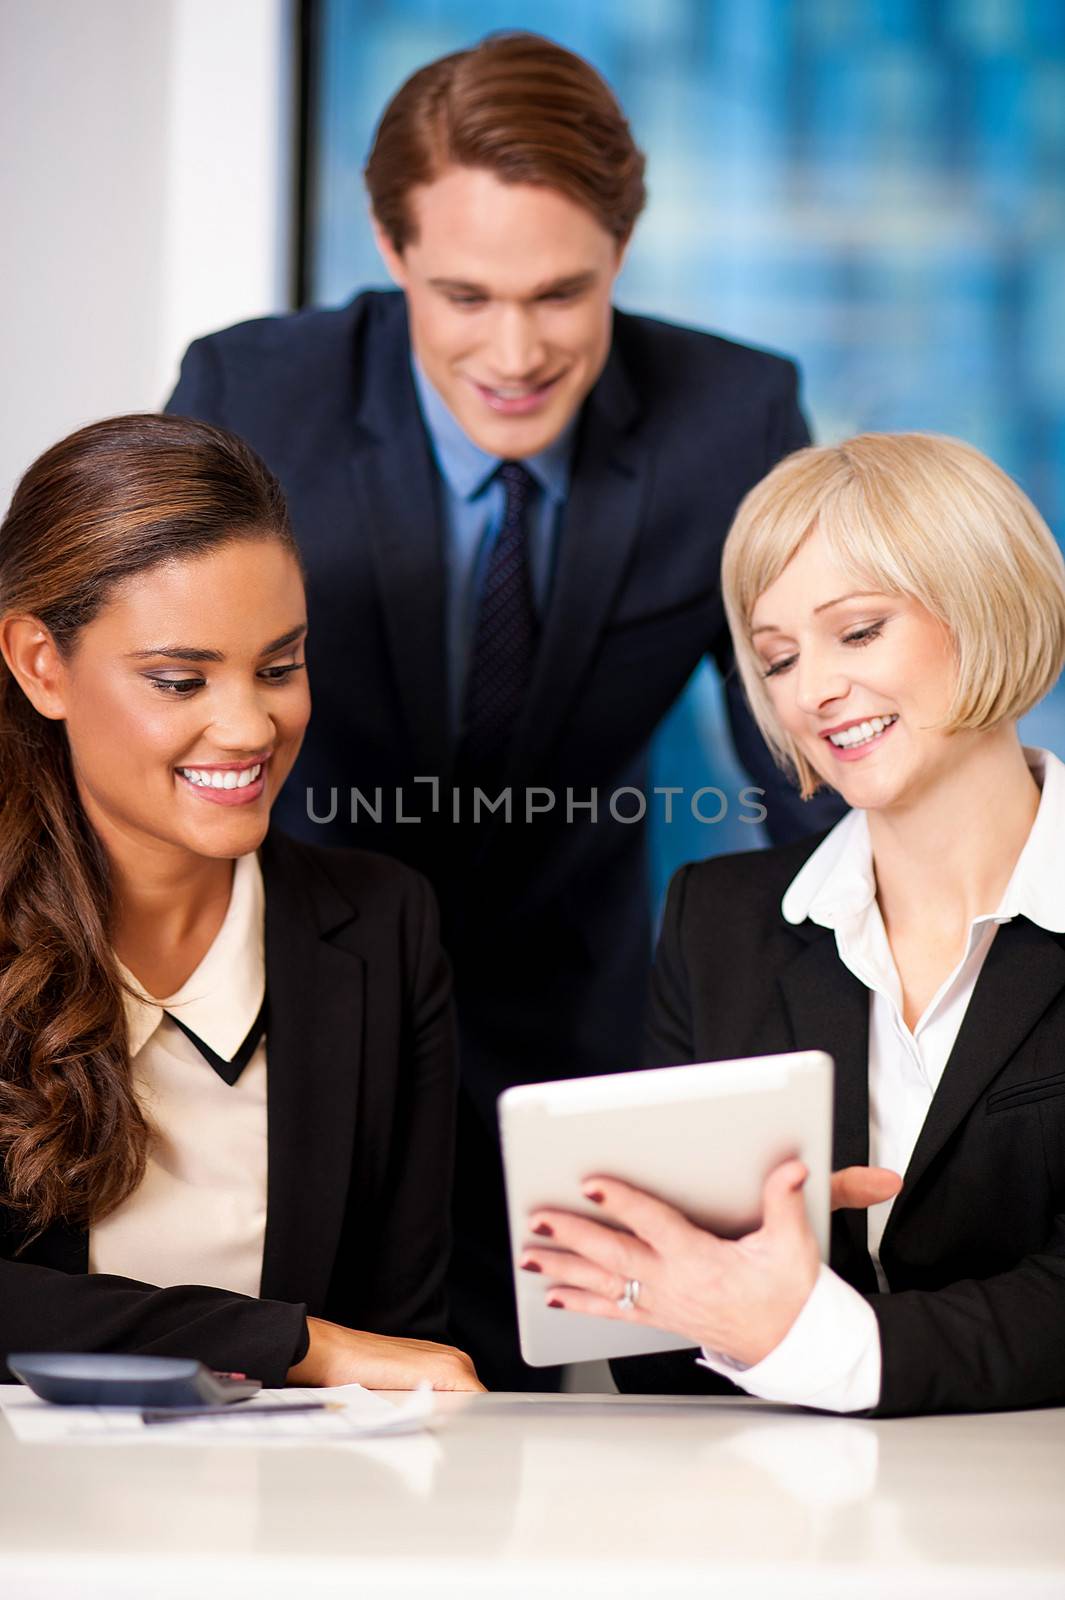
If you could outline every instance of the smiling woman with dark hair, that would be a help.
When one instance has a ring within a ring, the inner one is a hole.
[[[415,873],[378,855],[313,849],[268,832],[270,806],[296,759],[311,708],[303,650],[308,626],[300,566],[279,487],[256,456],[231,434],[190,420],[131,415],[90,426],[50,449],[24,475],[0,532],[0,1358],[18,1349],[146,1351],[196,1357],[217,1368],[244,1370],[267,1381],[479,1388],[462,1353],[428,1341],[441,1331],[455,1085],[449,983],[431,891]]]

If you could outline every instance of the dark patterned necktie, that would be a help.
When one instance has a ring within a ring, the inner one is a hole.
[[[528,544],[527,507],[536,482],[520,463],[507,460],[498,471],[506,493],[503,523],[490,553],[481,587],[466,689],[460,767],[464,780],[485,786],[500,779],[510,738],[529,689],[539,625],[534,611]]]
[[[248,1034],[230,1061],[219,1055],[171,1012],[165,1012],[193,1044],[212,1068],[228,1085],[233,1086],[250,1060],[266,1030],[267,1014],[266,996]]]

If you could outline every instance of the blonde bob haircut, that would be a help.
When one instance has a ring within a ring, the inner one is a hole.
[[[805,799],[823,782],[779,724],[750,633],[752,612],[759,596],[776,580],[816,526],[847,577],[863,588],[915,599],[949,628],[958,669],[953,700],[942,725],[947,731],[984,730],[1021,717],[1053,687],[1065,662],[1065,561],[1045,521],[1018,485],[978,450],[956,439],[920,433],[861,435],[835,446],[802,449],[781,462],[742,500],[723,552],[723,595],[740,674],[755,719],[780,765],[795,774]]]

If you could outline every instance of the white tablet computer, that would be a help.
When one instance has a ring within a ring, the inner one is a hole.
[[[564,1208],[602,1220],[602,1213],[582,1196],[581,1183],[592,1175],[613,1176],[658,1195],[722,1237],[738,1237],[760,1225],[762,1184],[770,1171],[787,1158],[801,1157],[810,1172],[804,1191],[808,1215],[824,1260],[828,1252],[832,1134],[833,1062],[822,1052],[794,1053],[518,1086],[500,1096],[499,1109],[521,1344],[525,1361],[536,1366],[690,1348],[692,1340],[644,1326],[547,1308],[545,1291],[551,1279],[522,1272],[517,1264],[524,1248],[537,1243],[528,1231],[528,1214],[540,1207]]]

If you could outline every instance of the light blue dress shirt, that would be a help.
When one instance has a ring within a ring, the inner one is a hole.
[[[441,481],[445,539],[446,607],[446,642],[449,677],[449,699],[453,729],[459,730],[467,675],[476,622],[478,597],[490,551],[503,523],[506,490],[496,475],[503,459],[480,449],[465,433],[416,361],[411,361],[416,391]],[[534,606],[541,617],[546,609],[554,571],[562,510],[567,499],[576,419],[572,420],[562,434],[542,451],[521,461],[538,485],[527,506],[529,554]]]

